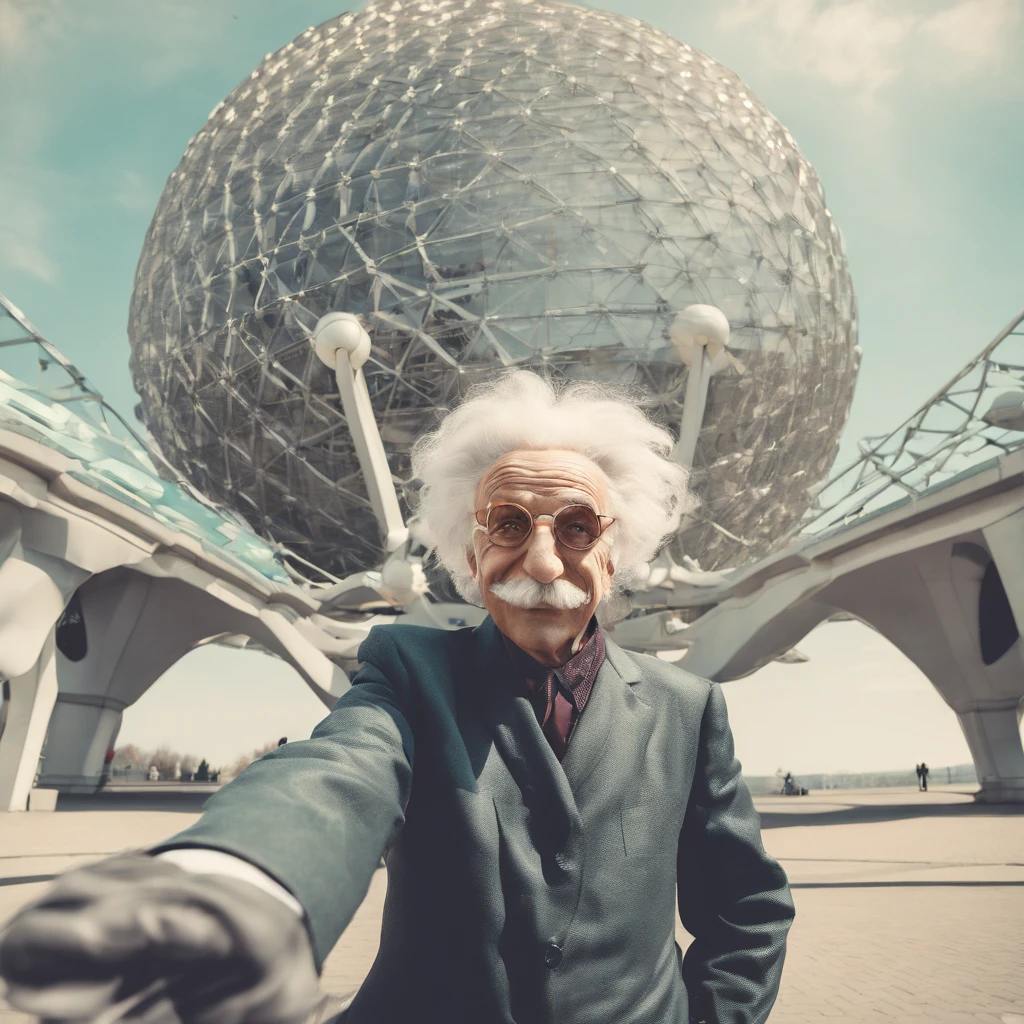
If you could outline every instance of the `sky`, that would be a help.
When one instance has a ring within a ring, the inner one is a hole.
[[[1020,187],[1024,108],[1024,4],[1015,0],[618,0],[600,6],[640,18],[694,45],[735,71],[789,130],[822,179],[828,205],[843,233],[858,303],[863,365],[839,461],[854,456],[856,439],[892,429],[941,386],[1024,306],[1024,192]],[[136,401],[128,371],[127,313],[135,266],[149,220],[167,177],[213,107],[269,53],[307,28],[351,9],[340,0],[0,0],[0,288],[128,418]],[[812,659],[804,665],[776,665],[725,687],[742,757],[753,774],[769,773],[782,764],[803,771],[887,769],[924,758],[936,766],[970,759],[952,713],[907,661],[864,626],[843,624],[820,628],[800,646]],[[219,762],[284,732],[306,732],[323,710],[285,666],[259,654],[206,649],[192,653],[126,713],[121,741],[175,743]]]

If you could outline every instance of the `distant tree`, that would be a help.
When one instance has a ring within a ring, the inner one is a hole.
[[[122,772],[126,769],[148,771],[150,766],[156,766],[162,780],[171,780],[175,778],[175,767],[180,764],[182,775],[195,772],[199,758],[192,754],[182,754],[168,745],[162,745],[154,751],[144,750],[133,744],[128,744],[116,749],[111,768],[118,772]]]
[[[128,744],[115,749],[114,758],[112,762],[113,767],[119,769],[149,767],[149,755],[134,744]]]
[[[271,741],[254,750],[250,754],[241,756],[231,765],[223,769],[223,775],[228,778],[234,778],[244,770],[249,765],[264,756],[264,755],[277,748],[279,744],[275,741]]]
[[[207,761],[204,757],[200,762],[198,766],[195,770],[194,781],[199,782],[208,782],[210,778],[210,769]]]

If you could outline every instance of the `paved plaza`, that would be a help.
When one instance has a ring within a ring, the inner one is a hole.
[[[1024,807],[974,805],[967,788],[953,786],[922,793],[909,789],[816,792],[803,798],[758,797],[766,846],[789,872],[797,908],[781,995],[770,1020],[775,1024],[812,1024],[827,1018],[839,1021],[956,1024],[1024,1024]],[[0,814],[0,922],[40,893],[51,875],[116,851],[151,844],[188,825],[198,813],[199,794],[166,790],[159,793],[114,793],[66,801],[56,813]],[[386,881],[383,869],[376,874],[364,904],[325,965],[324,988],[332,993],[347,993],[359,985],[375,955]],[[32,1019],[0,1006],[0,1024],[26,1024]]]

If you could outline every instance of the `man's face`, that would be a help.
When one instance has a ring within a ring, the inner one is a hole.
[[[493,543],[483,530],[476,530],[469,565],[482,591],[484,604],[500,630],[516,644],[545,664],[562,664],[571,655],[573,642],[585,629],[602,597],[610,591],[613,565],[607,531],[589,550],[576,550],[557,542],[550,519],[541,519],[521,545],[507,548]],[[600,515],[608,515],[609,487],[606,475],[594,462],[577,452],[557,450],[526,450],[509,453],[495,462],[479,481],[476,493],[477,511],[505,502],[520,505],[532,515],[553,515],[568,505],[584,504]],[[541,604],[522,597],[533,589],[529,583],[545,585],[556,584],[557,596],[544,597]],[[553,607],[548,601],[556,601],[564,607]]]

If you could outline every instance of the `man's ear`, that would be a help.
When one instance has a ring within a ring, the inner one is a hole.
[[[475,550],[471,548],[467,550],[467,559],[471,572],[472,578],[476,581],[478,573],[478,568]]]
[[[612,582],[615,570],[614,560],[610,557],[606,562],[604,571],[605,573],[604,583],[605,589],[605,597],[613,593],[613,584]]]

